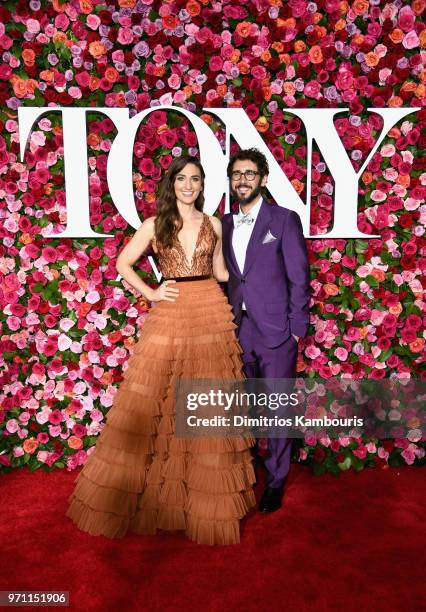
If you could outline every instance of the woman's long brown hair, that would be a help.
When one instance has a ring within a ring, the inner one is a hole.
[[[194,204],[195,208],[201,212],[204,205],[204,197],[203,193],[204,185],[205,173],[201,164],[197,158],[189,156],[183,156],[174,159],[170,165],[166,174],[162,180],[156,206],[157,210],[154,224],[156,241],[166,247],[172,247],[175,238],[183,226],[183,222],[177,206],[176,197],[174,186],[176,176],[181,172],[186,165],[191,164],[195,165],[200,171],[202,184],[202,188]]]

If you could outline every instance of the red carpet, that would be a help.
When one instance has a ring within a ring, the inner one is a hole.
[[[358,474],[347,472],[336,478],[330,475],[315,478],[308,467],[293,465],[289,476],[283,509],[267,517],[255,512],[243,523],[242,545],[212,548],[191,543],[182,535],[163,534],[155,537],[131,535],[115,541],[90,536],[78,531],[64,515],[76,474],[57,470],[49,474],[39,471],[16,470],[1,477],[1,567],[0,590],[70,590],[70,609],[89,611],[155,611],[181,610],[215,612],[231,610],[261,612],[288,610],[309,611],[413,611],[421,608],[424,592],[424,511],[422,499],[424,470],[414,467],[366,470]]]

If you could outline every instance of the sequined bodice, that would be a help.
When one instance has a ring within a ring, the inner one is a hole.
[[[212,224],[207,214],[204,213],[203,220],[198,235],[193,255],[192,262],[187,260],[186,254],[179,239],[176,238],[172,247],[165,247],[158,243],[154,242],[156,249],[160,270],[165,278],[205,275],[213,275],[213,254],[217,241],[217,237]]]

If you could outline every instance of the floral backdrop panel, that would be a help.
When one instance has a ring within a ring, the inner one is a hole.
[[[114,265],[119,252],[135,231],[118,212],[109,193],[106,177],[108,154],[117,132],[111,120],[95,110],[100,107],[127,108],[130,117],[148,108],[156,108],[140,126],[133,147],[133,190],[140,221],[154,214],[159,182],[174,157],[187,153],[199,155],[199,143],[190,122],[183,115],[161,109],[170,104],[201,116],[224,148],[226,129],[208,109],[242,107],[298,194],[307,201],[307,141],[303,123],[290,111],[302,108],[343,108],[333,123],[355,170],[359,171],[381,132],[382,117],[366,109],[410,107],[414,110],[390,130],[359,178],[358,228],[364,233],[380,235],[374,239],[308,239],[312,289],[310,333],[300,345],[298,372],[303,377],[385,378],[395,376],[425,379],[424,284],[425,219],[426,27],[424,20],[425,1],[263,0],[185,0],[35,1],[0,2],[0,216],[1,324],[0,467],[5,470],[28,464],[32,469],[77,468],[92,450],[149,307],[118,275]],[[94,231],[113,235],[105,239],[50,238],[65,228],[67,219],[62,118],[60,112],[45,113],[33,126],[22,161],[20,157],[18,107],[94,107],[86,119],[91,224]],[[377,465],[422,462],[425,452],[418,414],[410,414],[408,436],[386,440],[344,437],[332,440],[309,433],[294,458],[311,463],[318,473]],[[311,168],[312,234],[323,235],[333,224],[334,180],[319,149],[314,145]],[[156,283],[148,258],[142,257],[135,269],[150,282]],[[218,203],[218,216],[223,213],[224,201]]]

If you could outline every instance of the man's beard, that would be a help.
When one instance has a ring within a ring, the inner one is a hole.
[[[259,185],[245,197],[244,198],[240,198],[237,191],[231,188],[231,194],[237,203],[241,206],[249,203],[256,199],[261,193],[262,191],[262,186],[259,181]]]

